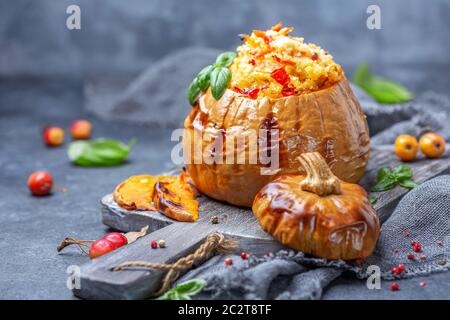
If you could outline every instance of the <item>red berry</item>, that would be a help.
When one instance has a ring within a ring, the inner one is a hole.
[[[233,260],[231,258],[228,258],[224,259],[224,264],[228,266],[232,265],[233,264]]]
[[[403,273],[405,270],[405,266],[403,264],[399,264],[397,267],[397,268],[399,272],[399,273]]]
[[[390,290],[393,291],[398,291],[399,289],[399,284],[395,282],[390,285]]]
[[[250,255],[248,255],[250,254],[246,252],[242,252],[240,255],[241,259],[246,260],[248,259]]]
[[[92,128],[92,124],[88,121],[84,120],[77,120],[72,123],[71,128],[71,134],[74,139],[89,139],[91,135]]]
[[[411,260],[415,260],[415,255],[412,253],[408,253],[407,256],[408,259]]]
[[[48,127],[44,129],[43,134],[43,139],[45,143],[49,146],[57,146],[62,144],[64,140],[64,132],[62,128],[56,127]]]
[[[418,284],[422,287],[426,286],[427,283],[423,281]]]
[[[114,249],[116,249],[122,246],[127,244],[128,242],[127,238],[121,233],[117,232],[112,232],[107,234],[102,238],[109,241],[114,245]]]
[[[91,259],[93,259],[103,255],[115,249],[114,244],[109,241],[105,239],[102,238],[93,242],[90,248],[89,255]]]
[[[53,180],[50,174],[44,171],[36,171],[29,176],[28,181],[28,186],[32,194],[35,195],[41,196],[49,194],[52,188],[53,182]]]
[[[398,268],[397,267],[393,267],[391,270],[391,273],[395,275],[399,274],[400,272]]]
[[[416,242],[415,241],[412,245],[413,250],[416,252],[421,252],[422,248],[420,243]]]
[[[153,249],[157,249],[158,246],[156,241],[154,240],[152,241],[151,242],[151,248]]]

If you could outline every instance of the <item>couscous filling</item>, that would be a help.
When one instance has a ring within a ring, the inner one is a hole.
[[[237,56],[230,67],[232,78],[228,88],[254,99],[261,97],[268,97],[275,98],[312,92],[324,89],[338,82],[343,77],[343,70],[338,64],[334,62],[333,57],[326,51],[314,44],[304,43],[304,38],[289,36],[293,29],[279,24],[266,31],[254,30],[251,35],[243,35],[243,44],[237,48]]]

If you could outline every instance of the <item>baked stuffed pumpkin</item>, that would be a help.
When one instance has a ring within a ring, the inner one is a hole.
[[[369,139],[367,122],[358,101],[354,95],[342,70],[329,53],[314,44],[307,44],[300,38],[290,36],[291,28],[285,28],[280,24],[267,31],[254,30],[251,35],[243,35],[243,43],[237,50],[237,54],[221,55],[214,65],[206,67],[197,76],[189,88],[189,95],[193,107],[184,124],[183,148],[186,165],[193,182],[201,192],[215,199],[236,205],[250,207],[257,192],[265,185],[280,175],[289,174],[303,174],[298,158],[303,152],[319,152],[337,177],[348,182],[357,182],[362,176],[368,161],[369,149]],[[250,137],[250,132],[260,132],[261,128],[276,133],[277,144],[271,143],[272,133],[259,148],[271,157],[275,151],[279,154],[276,168],[260,159],[250,162],[254,142]],[[244,145],[228,148],[226,142],[239,140]],[[217,159],[218,153],[223,155],[223,161],[206,161],[210,158]],[[195,153],[201,150],[201,160]],[[235,162],[227,163],[227,156]],[[240,162],[235,159],[246,159]]]

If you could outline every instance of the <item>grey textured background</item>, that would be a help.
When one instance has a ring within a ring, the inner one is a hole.
[[[0,156],[0,294],[0,298],[29,298],[70,299],[72,295],[65,285],[65,268],[71,264],[80,264],[87,260],[74,249],[58,255],[54,247],[66,235],[82,238],[98,238],[107,231],[100,221],[99,198],[113,189],[118,182],[130,175],[146,172],[156,173],[170,166],[170,131],[132,125],[121,125],[93,118],[83,110],[85,82],[94,79],[130,79],[166,55],[191,46],[231,49],[239,44],[237,33],[250,32],[252,28],[264,28],[281,21],[296,28],[295,34],[304,36],[306,40],[320,44],[332,53],[349,76],[361,62],[368,62],[376,72],[403,83],[418,94],[431,89],[449,96],[450,78],[450,1],[394,0],[374,1],[354,0],[278,1],[270,0],[224,1],[202,0],[179,1],[131,0],[0,0]],[[65,147],[48,149],[41,142],[40,131],[47,123],[67,127],[71,121],[81,116],[94,122],[94,136],[106,136],[126,141],[135,136],[139,142],[131,154],[129,164],[116,168],[82,169],[71,165],[65,155]],[[449,298],[449,272],[428,277],[428,287],[418,288],[419,278],[401,281],[402,291],[393,294],[387,290],[388,283],[383,283],[383,290],[368,291],[364,283],[351,276],[340,278],[324,294],[324,299],[376,298],[380,299]],[[29,195],[26,184],[29,173],[39,169],[50,170],[57,186],[68,188],[66,193],[55,191],[50,197],[38,198]],[[70,31],[65,28],[66,8],[70,4],[80,4],[82,12],[82,31]],[[370,31],[365,26],[367,4],[379,4],[382,11],[382,30]]]
[[[200,0],[181,1],[177,0],[23,0],[0,0],[0,76],[20,76],[78,78],[135,75],[152,62],[177,49],[189,46],[203,46],[230,50],[240,43],[236,34],[250,31],[254,28],[265,28],[280,21],[297,28],[295,33],[328,49],[350,75],[361,62],[369,62],[374,69],[394,79],[407,82],[410,89],[437,88],[443,91],[450,86],[448,74],[450,67],[449,55],[450,49],[450,0],[379,0],[375,1],[357,0],[334,1],[330,0],[301,1],[297,0],[230,0],[226,1]],[[79,4],[82,12],[82,30],[70,31],[65,28],[65,10],[68,4]],[[366,9],[369,4],[380,5],[382,16],[382,30],[368,30],[365,26],[367,16]],[[432,72],[423,72],[426,68]]]

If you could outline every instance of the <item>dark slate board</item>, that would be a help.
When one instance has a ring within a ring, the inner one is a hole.
[[[163,272],[155,270],[126,270],[113,273],[110,269],[122,262],[135,260],[170,263],[187,254],[191,253],[204,241],[208,234],[218,231],[238,240],[240,244],[239,251],[247,251],[257,255],[278,250],[283,247],[261,229],[258,222],[249,209],[240,208],[218,202],[204,196],[199,197],[200,208],[199,219],[196,223],[187,223],[177,222],[156,212],[130,211],[123,209],[116,204],[111,195],[106,195],[101,201],[103,222],[108,226],[124,232],[138,230],[149,224],[149,234],[136,242],[87,263],[81,267],[81,289],[73,289],[76,296],[89,299],[141,299],[149,297],[152,293],[158,289]],[[374,183],[378,169],[383,166],[394,167],[400,163],[392,151],[392,146],[373,149],[365,176],[360,183],[368,190]],[[409,164],[412,168],[415,182],[421,183],[437,175],[450,172],[450,162],[448,156],[436,160],[420,159]],[[391,190],[377,195],[378,201],[374,206],[379,214],[381,221],[385,221],[401,198],[407,191],[399,186]],[[150,241],[164,239],[167,244],[167,248],[154,250],[150,249]],[[212,215],[218,216],[220,223],[216,224],[209,223]]]

